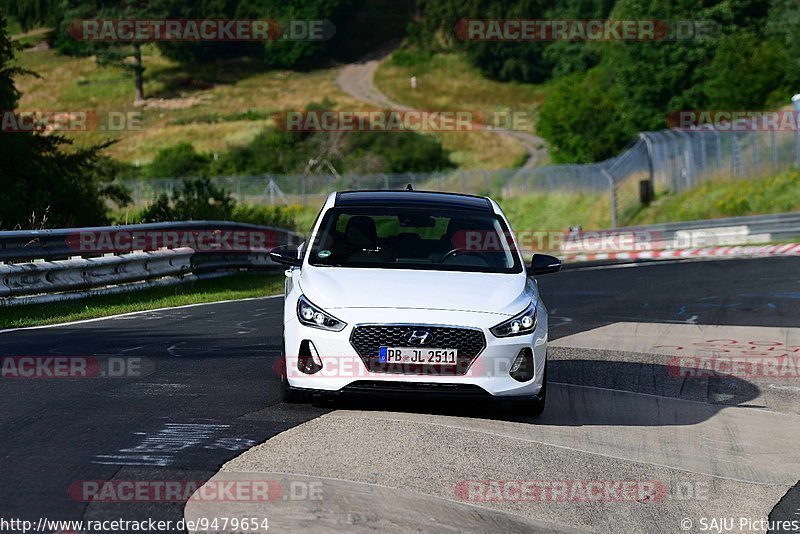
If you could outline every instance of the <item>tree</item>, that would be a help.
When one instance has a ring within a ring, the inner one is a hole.
[[[154,203],[145,208],[140,215],[142,222],[163,222],[181,220],[230,220],[235,206],[235,202],[228,192],[216,186],[206,177],[194,180],[190,179],[183,181],[181,189],[174,191],[171,198],[164,193],[159,196]]]
[[[74,149],[66,138],[58,135],[47,135],[37,132],[0,132],[0,228],[9,229],[19,227],[40,226],[45,219],[50,226],[84,226],[106,223],[105,196],[99,193],[105,177],[99,162],[99,152],[105,145],[82,149]],[[0,110],[16,110],[20,95],[14,84],[14,77],[27,72],[13,66],[15,50],[7,35],[5,13],[0,9]],[[112,188],[105,191],[113,198],[124,201],[124,193]]]
[[[786,83],[796,88],[800,86],[800,3],[795,0],[772,0],[765,31],[768,37],[780,47],[785,50],[789,58],[785,66],[786,78]]]
[[[251,19],[268,19],[279,22],[284,33],[279,38],[260,42],[161,42],[158,46],[166,56],[176,61],[205,63],[222,58],[249,56],[259,59],[261,66],[272,68],[310,68],[336,57],[346,55],[345,50],[361,44],[357,39],[364,37],[363,27],[355,29],[347,23],[359,12],[371,11],[373,0],[174,0],[167,3],[167,14],[168,18],[189,19],[209,18],[246,20]],[[325,40],[292,39],[290,29],[287,23],[292,20],[301,21],[319,20],[330,21],[331,25],[325,24]],[[375,33],[382,31],[381,27],[372,27]],[[362,46],[359,55],[367,52]],[[360,29],[358,37],[353,36]],[[408,0],[395,0],[402,3]]]
[[[0,9],[4,10],[8,16],[13,17],[21,26],[23,30],[27,31],[39,25],[52,26],[56,24],[56,20],[55,15],[57,11],[57,5],[60,0],[0,0]]]
[[[183,142],[176,145],[161,149],[156,155],[153,160],[147,167],[147,175],[152,178],[196,177],[206,174],[210,162],[210,158],[204,155],[197,153],[192,144],[188,142]]]
[[[22,2],[15,0],[0,0],[0,6],[4,6],[21,24],[26,29],[39,25],[52,26],[55,30],[51,38],[58,52],[63,54],[83,56],[95,56],[99,64],[109,64],[121,66],[131,71],[134,79],[135,102],[140,103],[145,99],[143,76],[145,69],[142,62],[141,42],[90,42],[76,38],[75,32],[81,27],[74,25],[82,20],[145,19],[160,18],[165,12],[166,0],[33,0]]]
[[[722,39],[712,62],[708,69],[708,79],[705,83],[705,93],[718,109],[737,110],[749,110],[758,109],[774,100],[783,104],[793,92],[787,79],[793,58],[787,49],[774,39],[763,39],[750,32],[735,32]],[[747,73],[747,83],[741,83],[741,76],[743,72]]]
[[[585,73],[574,73],[559,80],[552,86],[541,108],[537,131],[552,144],[551,157],[558,163],[584,163],[602,160],[616,155],[636,134],[636,128],[631,124],[622,101],[622,89],[601,65]]]
[[[607,18],[614,4],[614,0],[498,0],[418,0],[425,14],[419,28],[414,29],[414,44],[436,47],[442,45],[464,51],[472,64],[479,68],[486,76],[500,80],[539,83],[551,78],[590,68],[599,62],[599,49],[594,42],[539,41],[521,41],[517,42],[489,41],[482,42],[465,40],[454,31],[458,22],[463,19],[550,19],[573,20]]]
[[[540,118],[538,129],[554,145],[553,156],[559,161],[589,161],[610,156],[623,147],[637,131],[663,129],[669,113],[689,109],[758,109],[785,102],[793,84],[800,83],[800,61],[790,51],[799,41],[800,8],[795,0],[774,0],[770,3],[759,0],[617,0],[609,17],[616,20],[710,21],[717,31],[708,38],[688,38],[647,42],[619,42],[595,43],[600,60],[598,68],[555,85],[548,93]],[[592,118],[587,102],[597,106],[596,118]],[[549,47],[546,56],[555,49]],[[557,61],[563,64],[563,56]]]
[[[651,42],[634,42],[610,43],[603,52],[603,60],[611,73],[624,89],[622,99],[633,123],[639,130],[664,128],[666,114],[677,110],[702,109],[719,105],[710,96],[705,86],[710,77],[709,67],[730,33],[740,32],[763,36],[769,4],[760,0],[658,0],[645,4],[638,0],[618,0],[612,14],[615,19],[648,19],[712,21],[719,30],[719,37]],[[739,66],[734,68],[738,75],[737,89],[750,82],[752,74]],[[736,46],[743,48],[756,45],[757,40],[740,40]]]
[[[142,41],[110,41],[94,42],[81,39],[83,25],[79,21],[100,20],[147,20],[163,18],[165,11],[164,0],[62,0],[56,8],[57,27],[54,41],[56,49],[61,53],[73,55],[95,55],[98,64],[120,66],[128,70],[133,74],[134,84],[134,101],[139,104],[145,99],[144,88],[144,76],[145,68],[142,61]]]

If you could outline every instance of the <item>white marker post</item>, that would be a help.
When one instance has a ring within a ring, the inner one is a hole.
[[[794,95],[791,99],[796,118],[800,117],[800,93]],[[799,165],[800,163],[800,132],[796,128],[795,133],[795,138],[796,160]],[[797,121],[794,122],[797,123]]]

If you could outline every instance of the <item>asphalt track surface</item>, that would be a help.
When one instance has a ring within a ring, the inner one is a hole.
[[[161,310],[71,325],[1,332],[2,356],[95,357],[104,370],[112,361],[138,364],[136,376],[79,378],[1,378],[0,518],[68,520],[89,519],[181,519],[185,502],[86,502],[79,490],[89,481],[180,481],[269,474],[271,479],[318,480],[326,485],[326,503],[274,503],[268,511],[274,525],[323,530],[427,531],[546,531],[681,532],[680,519],[693,518],[695,532],[701,517],[800,519],[800,446],[800,377],[675,378],[665,371],[665,360],[681,354],[681,343],[758,340],[800,346],[800,257],[596,267],[541,277],[540,291],[550,311],[550,388],[546,412],[538,421],[463,402],[343,401],[313,405],[278,404],[275,365],[281,337],[281,298],[270,298]],[[664,502],[477,502],[463,497],[456,488],[472,479],[603,480],[658,480],[674,494]],[[337,516],[337,510],[355,506],[371,514]],[[186,507],[187,516],[208,512],[208,503]],[[376,453],[390,445],[401,452],[392,456]]]

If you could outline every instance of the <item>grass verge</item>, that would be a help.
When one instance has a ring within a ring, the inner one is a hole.
[[[104,119],[108,112],[140,112],[141,122],[128,124],[121,128],[64,133],[82,147],[112,139],[120,141],[103,153],[123,161],[148,163],[159,149],[185,141],[191,142],[199,152],[221,152],[230,147],[248,144],[265,126],[273,125],[272,114],[281,110],[302,110],[311,102],[319,102],[326,98],[338,108],[353,109],[360,105],[336,86],[337,67],[304,72],[281,70],[266,71],[257,61],[241,58],[217,61],[209,64],[178,64],[163,56],[155,45],[145,45],[143,51],[146,104],[140,108],[133,105],[134,88],[130,70],[115,66],[98,66],[94,57],[59,56],[54,50],[24,51],[17,54],[17,64],[38,74],[42,77],[22,76],[15,81],[22,94],[19,109],[53,110],[57,111],[92,110]]]
[[[512,227],[517,232],[558,232],[567,230],[571,226],[581,226],[585,229],[609,228],[610,224],[609,202],[606,195],[599,194],[567,193],[553,193],[551,194],[534,194],[522,196],[498,199],[499,203],[506,214]]]
[[[173,286],[154,288],[123,294],[96,296],[78,300],[44,304],[37,304],[0,308],[0,328],[15,328],[51,324],[102,317],[137,311],[148,310],[193,304],[267,296],[282,293],[284,274],[253,274],[243,273],[221,278],[195,281]]]
[[[486,78],[461,55],[454,53],[437,53],[418,59],[408,64],[400,60],[410,53],[402,50],[396,52],[380,65],[375,77],[375,85],[393,101],[421,110],[430,111],[442,111],[465,110],[484,114],[490,118],[494,112],[509,112],[520,113],[512,128],[532,132],[539,107],[543,101],[546,89],[542,86],[528,84],[499,82]],[[509,138],[482,131],[441,133],[444,146],[453,153],[452,158],[460,167],[471,169],[494,169],[515,167],[525,159],[526,152],[520,144]],[[416,89],[411,88],[410,79],[414,75],[419,83]]]
[[[630,191],[622,191],[619,212],[619,225],[626,226],[653,224],[800,211],[800,169],[793,169],[773,176],[747,179],[710,181],[679,194],[665,194],[648,206],[641,206]],[[497,199],[516,231],[555,231],[564,230],[573,225],[581,225],[585,230],[610,228],[610,203],[608,193],[587,194],[583,193],[553,193],[549,194],[531,194]]]
[[[128,69],[115,66],[99,66],[93,57],[60,56],[53,50],[25,51],[18,54],[17,64],[36,73],[42,77],[22,76],[16,80],[21,94],[20,109],[68,111],[93,111],[105,122],[108,113],[134,113],[139,120],[113,128],[63,133],[79,146],[89,146],[113,139],[119,141],[103,153],[125,162],[147,164],[160,149],[182,142],[190,142],[198,152],[217,153],[249,143],[265,128],[274,125],[273,114],[287,110],[303,110],[311,102],[330,101],[337,110],[364,110],[372,107],[355,100],[338,87],[335,80],[340,68],[326,68],[309,71],[266,70],[255,60],[244,58],[221,60],[207,64],[178,64],[163,56],[155,45],[145,45],[143,49],[143,62],[146,68],[145,83],[146,105],[139,107],[133,106],[133,80]],[[442,141],[457,166],[470,169],[493,169],[513,167],[524,157],[525,151],[516,141],[487,132],[427,132]],[[472,73],[463,81],[484,86],[478,73]],[[466,105],[457,104],[460,93],[452,96],[454,109],[473,109]],[[485,89],[481,101],[488,102],[489,96]],[[507,89],[502,97],[515,94]],[[501,87],[509,84],[487,83]],[[519,103],[518,96],[510,105]]]
[[[485,77],[461,55],[454,53],[437,53],[412,65],[402,65],[392,56],[380,65],[375,77],[376,86],[392,100],[422,110],[465,110],[486,112],[505,111],[530,112],[534,116],[545,97],[545,86],[529,84],[493,81]],[[416,90],[411,88],[410,79],[413,75],[417,77],[418,83]],[[531,129],[534,124],[526,124]]]
[[[641,211],[629,224],[646,224],[695,220],[800,211],[800,170],[794,169],[773,176],[752,179],[726,180],[711,181],[685,192],[660,198],[649,207]]]

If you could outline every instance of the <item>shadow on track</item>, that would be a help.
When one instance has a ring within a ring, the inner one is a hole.
[[[470,398],[457,398],[440,395],[420,396],[381,394],[366,396],[341,396],[329,399],[317,399],[315,403],[329,408],[374,411],[391,411],[535,423],[541,425],[576,426],[592,425],[653,426],[693,425],[709,419],[726,407],[746,405],[758,396],[760,391],[754,384],[735,377],[701,378],[684,378],[673,376],[667,366],[632,362],[592,360],[550,360],[548,364],[549,381],[546,408],[542,416],[535,418],[512,413],[508,402],[496,401],[488,397]]]

